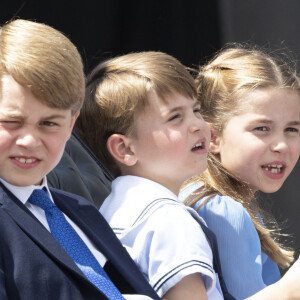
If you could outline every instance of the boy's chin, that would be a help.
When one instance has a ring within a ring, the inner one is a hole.
[[[28,178],[20,178],[11,180],[3,178],[6,181],[10,184],[15,186],[24,187],[34,185],[38,186],[42,184],[43,180],[43,178],[41,179],[34,179],[30,178],[26,177]]]

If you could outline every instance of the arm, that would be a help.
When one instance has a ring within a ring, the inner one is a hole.
[[[208,222],[214,225],[213,231],[217,234],[218,243],[221,239],[220,255],[223,275],[230,292],[238,299],[257,300],[279,300],[300,299],[300,259],[295,263],[285,275],[282,279],[266,287],[262,275],[262,267],[261,262],[258,263],[257,259],[260,253],[260,245],[258,236],[250,218],[246,211],[234,204],[234,207],[227,203],[224,208],[223,203],[216,207],[210,207],[209,213],[206,212],[206,218]],[[241,288],[245,289],[243,295]],[[213,218],[215,218],[216,223],[213,223]]]
[[[162,298],[164,300],[180,300],[184,299],[195,300],[208,300],[205,287],[201,276],[199,273],[194,273],[196,274],[192,274],[185,277],[178,283],[167,292]]]
[[[298,259],[290,269],[286,273],[283,278],[276,283],[265,288],[256,294],[246,299],[248,300],[293,300],[300,299],[300,287],[299,283],[300,279],[300,259]]]
[[[216,235],[218,244],[220,259],[224,280],[230,293],[238,299],[244,299],[256,293],[266,287],[263,277],[261,255],[261,244],[255,228],[250,217],[242,205],[227,197],[215,197],[208,202],[199,212],[206,222],[208,226]],[[280,278],[277,265],[274,265],[274,271],[278,273],[278,279]]]
[[[146,231],[151,234],[151,239],[148,243],[149,247],[140,253],[143,258],[138,258],[138,261],[149,261],[149,269],[144,269],[143,273],[148,275],[149,282],[157,292],[159,296],[167,295],[174,287],[174,291],[168,296],[173,295],[182,289],[183,285],[188,284],[198,289],[199,285],[204,285],[207,291],[211,290],[215,291],[216,287],[214,281],[215,275],[212,268],[212,257],[211,250],[204,234],[200,226],[183,207],[171,204],[158,209],[148,220],[149,227]],[[193,281],[189,282],[190,274]],[[143,245],[145,245],[145,241],[141,241]],[[189,297],[184,298],[189,300]]]

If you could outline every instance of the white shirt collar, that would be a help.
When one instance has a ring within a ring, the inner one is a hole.
[[[25,204],[32,193],[34,189],[41,189],[45,187],[46,188],[49,195],[51,195],[47,183],[47,179],[48,178],[44,177],[41,185],[20,186],[16,186],[11,184],[0,178],[0,180],[8,190],[12,193],[24,204]]]
[[[109,222],[110,222],[112,218],[118,219],[119,222],[126,227],[133,223],[131,222],[136,219],[147,206],[157,199],[162,199],[162,198],[174,200],[179,203],[177,196],[167,188],[158,183],[148,179],[136,176],[127,175],[118,177],[112,182],[112,191],[101,206],[100,211]]]
[[[174,193],[164,186],[154,181],[138,176],[127,175],[125,176],[120,176],[113,180],[112,184],[115,188],[114,190],[119,194],[117,195],[122,195],[129,192],[130,193],[132,192],[139,200],[145,202],[146,205],[151,201],[156,198],[160,198],[164,197],[173,199],[178,201],[178,197]]]

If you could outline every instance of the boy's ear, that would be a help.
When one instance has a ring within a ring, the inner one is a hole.
[[[125,135],[119,134],[113,134],[108,138],[107,142],[107,146],[108,150],[113,157],[119,162],[127,166],[134,166],[137,161],[137,156],[136,156],[132,146],[130,138],[126,137]]]
[[[215,154],[219,154],[220,153],[220,149],[221,135],[220,131],[217,130],[213,128],[211,128],[211,138],[210,145],[209,149],[211,153]]]
[[[70,138],[74,127],[76,121],[80,113],[80,111],[77,111],[71,118],[70,128],[69,133],[68,139]]]
[[[72,116],[71,123],[71,128],[73,129],[74,126],[77,119],[80,114],[80,110],[79,110]]]

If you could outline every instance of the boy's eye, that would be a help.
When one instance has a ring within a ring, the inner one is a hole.
[[[180,117],[180,114],[175,114],[171,116],[168,120],[169,121],[171,121],[176,119]]]
[[[200,108],[194,108],[194,110],[193,110],[196,116],[200,116],[201,118],[201,112]]]
[[[259,126],[261,127],[257,127],[253,130],[260,131],[265,131],[263,132],[268,131],[269,131],[269,128],[265,126]]]
[[[10,120],[2,120],[0,121],[1,127],[3,127],[7,129],[17,129],[22,126],[22,123],[20,121]]]
[[[57,123],[49,121],[43,121],[42,124],[44,126],[52,127],[58,125]]]

